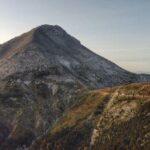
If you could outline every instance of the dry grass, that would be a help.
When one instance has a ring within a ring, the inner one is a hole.
[[[66,113],[55,125],[49,133],[44,137],[35,143],[32,149],[38,149],[39,147],[46,150],[52,150],[50,149],[60,150],[64,149],[66,150],[89,149],[93,129],[97,128],[101,133],[98,138],[93,148],[93,149],[97,150],[101,149],[103,150],[107,150],[111,148],[112,150],[119,149],[132,149],[138,150],[147,148],[149,146],[148,139],[147,139],[149,135],[148,131],[149,123],[149,116],[148,116],[150,100],[150,84],[133,84],[120,87],[108,88],[100,90],[89,91],[81,95],[78,99],[79,103],[75,105],[69,110]],[[110,108],[106,109],[114,94],[118,90],[118,94],[113,98],[113,103]]]

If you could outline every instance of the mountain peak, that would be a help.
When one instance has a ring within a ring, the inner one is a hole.
[[[5,43],[0,46],[0,58],[4,58],[6,56],[10,56],[10,52],[12,57],[12,55],[25,50],[27,46],[28,48],[30,44],[31,45],[33,46],[37,45],[41,45],[39,46],[47,47],[51,45],[58,45],[66,47],[66,45],[70,45],[70,44],[75,46],[76,45],[80,45],[80,41],[79,41],[75,38],[68,34],[63,28],[58,25],[49,25],[46,24],[39,26],[9,41]]]
[[[62,35],[66,34],[65,30],[61,27],[58,25],[51,25],[45,24],[40,26],[39,26],[34,29],[32,29],[36,32],[41,33],[42,32],[43,33],[50,34],[54,36],[54,35],[57,36],[64,36]]]
[[[42,25],[35,28],[29,32],[28,31],[29,36],[31,33],[32,38],[32,42],[35,42],[43,46],[48,48],[47,46],[49,45],[49,47],[52,45],[59,45],[60,47],[64,47],[66,49],[68,46],[72,48],[72,47],[81,46],[81,44],[79,40],[78,40],[74,37],[68,34],[63,28],[58,25],[50,25],[44,24],[46,25]]]
[[[40,70],[51,67],[53,65],[57,65],[59,66],[63,64],[64,65],[68,67],[71,63],[70,61],[77,63],[78,62],[75,57],[79,58],[79,56],[74,56],[75,55],[80,55],[85,52],[81,51],[82,46],[79,41],[70,35],[58,25],[42,25],[40,26],[35,28],[3,44],[0,48],[0,78],[4,78],[9,75],[19,72],[25,72],[35,70],[40,68]]]
[[[137,75],[130,73],[104,58],[95,54],[91,51],[82,45],[77,39],[70,35],[63,29],[57,25],[42,25],[37,27],[26,33],[22,34],[22,35],[11,40],[4,44],[0,48],[0,79],[4,79],[6,77],[11,75],[20,73],[22,74],[30,72],[34,75],[34,71],[39,72],[45,70],[52,73],[56,71],[48,71],[54,67],[57,72],[62,72],[74,77],[79,80],[86,85],[88,85],[91,87],[102,87],[107,86],[118,85],[122,83],[138,82],[139,75],[137,78]],[[140,82],[144,78],[140,76]]]

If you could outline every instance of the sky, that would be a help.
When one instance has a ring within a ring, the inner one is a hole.
[[[132,71],[138,73],[150,73],[150,0],[0,0],[0,44],[1,44],[16,36],[42,24],[59,25],[63,28],[70,34],[80,40],[82,44],[98,54],[107,58],[116,63],[127,70]]]

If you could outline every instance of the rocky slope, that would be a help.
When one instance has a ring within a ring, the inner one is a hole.
[[[28,146],[38,137],[44,134],[63,114],[65,110],[66,110],[73,104],[77,103],[77,101],[74,101],[74,97],[84,90],[85,88],[83,85],[66,76],[64,77],[62,76],[58,81],[56,77],[52,78],[47,78],[49,77],[43,78],[36,78],[30,82],[12,79],[10,80],[5,80],[0,82],[0,149],[9,149],[13,150],[24,145]]]
[[[78,122],[83,119],[87,125],[87,128],[84,128],[87,132],[92,134],[91,124],[87,123],[90,121],[91,113],[100,113],[94,110],[102,101],[102,109],[104,109],[111,95],[111,91],[115,89],[104,90],[103,94],[94,94],[100,91],[88,92],[90,88],[93,89],[135,82],[145,82],[150,81],[149,75],[139,75],[126,71],[115,64],[102,57],[95,54],[82,45],[78,40],[66,33],[61,27],[57,26],[43,25],[32,30],[1,45],[0,48],[0,149],[5,150],[13,150],[28,147],[33,143],[50,132],[51,128],[57,127],[57,123],[62,116],[73,107],[80,107],[79,110],[85,103],[85,114],[80,110],[81,116],[78,116],[78,110],[75,118],[72,120],[73,126],[78,126]],[[82,133],[79,132],[78,138],[80,144],[80,138],[82,138]],[[90,115],[86,122],[84,119],[88,115]],[[43,146],[49,147],[49,143]],[[81,128],[84,127],[81,123]],[[52,140],[53,143],[53,136],[51,136]],[[90,140],[85,138],[85,140],[89,141]],[[85,98],[88,96],[89,94],[89,98]]]
[[[80,149],[88,150],[100,150],[98,149],[106,150],[110,149],[114,150],[129,149],[141,150],[146,150],[150,148],[150,129],[149,131],[150,123],[150,110],[149,112],[150,104],[150,84],[134,84],[130,85],[117,87],[110,89],[106,89],[86,92],[77,98],[81,100],[78,104],[73,106],[55,125],[45,136],[41,138],[34,142],[30,148],[30,150],[36,150],[40,149],[49,150],[63,150],[82,150]]]
[[[45,25],[36,28],[32,30],[1,45],[0,50],[0,78],[3,79],[11,75],[18,74],[24,74],[23,78],[32,80],[34,78],[33,71],[50,73],[55,74],[50,69],[60,70],[66,73],[70,76],[74,76],[78,80],[87,86],[93,88],[98,88],[102,87],[118,85],[123,83],[138,82],[148,80],[144,75],[141,77],[135,74],[129,72],[121,68],[115,64],[102,57],[95,54],[82,45],[78,40],[66,33],[61,27],[57,26]]]

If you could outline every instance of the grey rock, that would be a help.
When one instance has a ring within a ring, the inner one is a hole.
[[[150,77],[145,77],[145,75],[139,75],[126,71],[110,61],[94,53],[82,45],[78,40],[71,36],[65,31],[60,27],[56,25],[55,26],[49,25],[43,25],[30,31],[3,44],[0,48],[0,78],[3,79],[9,76],[16,74],[26,74],[26,77],[33,77],[32,71],[43,72],[48,72],[48,74],[56,74],[56,72],[61,74],[67,74],[68,76],[72,76],[77,80],[78,80],[87,86],[91,88],[97,88],[117,85],[134,82],[138,82],[149,81]]]

